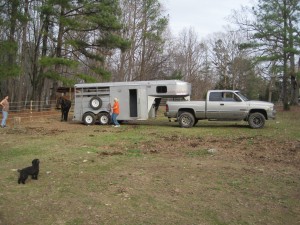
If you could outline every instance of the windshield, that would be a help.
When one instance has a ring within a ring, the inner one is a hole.
[[[245,101],[250,101],[246,98],[248,97],[246,97],[239,92],[236,92],[236,93],[241,99]]]

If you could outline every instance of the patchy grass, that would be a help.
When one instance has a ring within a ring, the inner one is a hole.
[[[250,130],[245,122],[215,122],[199,121],[196,127],[189,129],[179,128],[177,123],[169,123],[166,118],[159,116],[156,120],[125,124],[118,128],[107,126],[87,126],[71,122],[65,123],[59,122],[59,115],[40,119],[34,122],[23,122],[19,128],[0,129],[0,166],[2,182],[0,196],[0,225],[26,224],[31,225],[39,224],[52,225],[147,224],[210,224],[215,225],[228,224],[299,224],[300,198],[299,194],[300,180],[299,166],[300,136],[299,129],[300,123],[299,108],[295,108],[290,112],[278,112],[277,121],[267,121],[265,129]],[[39,181],[28,179],[25,185],[17,184],[18,173],[16,169],[29,166],[33,158],[39,158],[41,162]]]

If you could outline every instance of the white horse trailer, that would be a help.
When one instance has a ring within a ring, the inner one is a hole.
[[[110,123],[111,115],[111,108],[114,98],[119,98],[120,113],[117,119],[120,121],[141,120],[146,120],[150,118],[154,118],[162,98],[176,98],[180,97],[185,98],[189,98],[191,91],[191,87],[190,83],[177,80],[163,80],[159,81],[141,81],[121,82],[99,83],[89,83],[77,84],[74,86],[75,98],[74,112],[73,121],[80,121],[87,125],[91,125],[96,122],[105,125]]]

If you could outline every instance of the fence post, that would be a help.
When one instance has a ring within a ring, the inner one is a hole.
[[[33,101],[31,99],[30,104],[30,121],[32,121],[32,111]]]
[[[13,117],[14,123],[14,128],[19,128],[21,124],[21,117],[15,117],[17,116]]]

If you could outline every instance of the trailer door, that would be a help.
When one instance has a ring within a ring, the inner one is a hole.
[[[138,89],[138,97],[137,102],[138,118],[140,120],[144,120],[148,119],[148,101],[147,90],[142,85],[142,87]]]
[[[135,118],[139,120],[149,119],[148,118],[148,107],[147,102],[148,102],[146,89],[142,87],[141,88],[135,89],[130,89],[129,92],[129,115],[131,118]]]
[[[137,101],[137,89],[130,89],[129,92],[130,97],[129,101],[130,109],[130,114],[129,112],[130,117],[137,117],[138,115],[137,104],[138,106]]]

